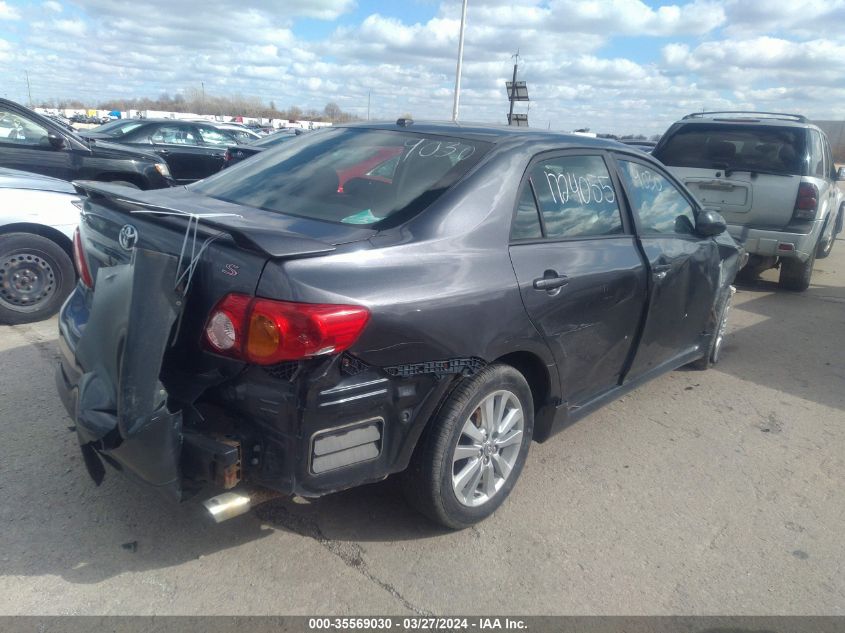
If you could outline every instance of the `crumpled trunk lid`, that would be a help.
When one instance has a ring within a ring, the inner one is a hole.
[[[92,444],[150,485],[164,489],[177,499],[181,496],[179,460],[182,419],[181,412],[168,410],[167,393],[159,378],[165,350],[178,315],[181,300],[172,283],[179,262],[176,256],[136,248],[130,263],[99,268],[89,319],[76,348],[77,359],[86,370],[78,386],[77,431],[89,470],[96,481],[103,479],[102,465],[97,466]]]
[[[235,215],[224,216],[233,226],[221,225],[219,211],[207,211],[194,204],[189,216],[173,217],[183,212],[148,201],[146,192],[135,192],[123,187],[99,183],[75,183],[87,195],[80,223],[80,239],[95,282],[83,301],[87,314],[76,320],[76,331],[69,334],[82,375],[77,387],[75,416],[78,436],[88,470],[98,484],[106,473],[100,458],[178,499],[182,498],[182,451],[183,425],[191,424],[192,402],[208,388],[222,382],[243,366],[236,361],[215,357],[200,350],[204,323],[214,305],[230,292],[253,295],[269,258],[313,256],[334,250],[334,245],[289,232],[237,227]]]

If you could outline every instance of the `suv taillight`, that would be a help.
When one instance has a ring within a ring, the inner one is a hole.
[[[94,284],[81,242],[80,228],[76,227],[73,237],[73,250],[74,260],[77,272],[83,284],[89,288],[93,288]]]
[[[369,320],[369,310],[360,306],[284,302],[231,293],[225,296],[213,309],[206,323],[204,339],[207,348],[216,353],[260,365],[268,365],[322,355],[339,353],[347,349],[357,340]]]
[[[818,189],[813,183],[801,183],[799,186],[793,217],[800,220],[811,220],[815,218],[818,207]]]

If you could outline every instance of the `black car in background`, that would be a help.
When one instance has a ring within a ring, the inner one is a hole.
[[[173,184],[167,164],[154,153],[112,143],[85,139],[74,131],[21,105],[5,99],[0,99],[0,167],[43,174],[64,180],[86,179],[115,182],[141,189],[151,189],[167,187]]]
[[[223,167],[226,148],[254,135],[247,130],[227,129],[210,123],[169,119],[128,119],[114,122],[80,133],[84,138],[100,140],[107,139],[125,145],[142,148],[154,152],[166,160],[175,181],[180,184],[186,184],[206,177],[218,171]]]
[[[239,162],[244,159],[271,148],[279,145],[296,137],[297,133],[285,131],[278,131],[253,142],[245,144],[238,144],[227,148],[224,157],[223,168],[229,167]]]
[[[453,528],[465,527],[491,514],[510,493],[526,461],[531,440],[544,441],[567,425],[652,378],[690,362],[704,369],[719,358],[740,250],[717,213],[702,209],[682,184],[649,155],[615,142],[515,128],[420,124],[403,119],[395,124],[344,126],[306,134],[194,185],[158,192],[134,192],[99,183],[77,183],[86,195],[76,242],[81,281],[62,309],[59,323],[62,357],[56,384],[75,425],[89,474],[101,482],[106,464],[126,470],[172,498],[182,499],[206,487],[226,490],[252,483],[311,498],[402,473],[410,502],[433,519]],[[216,517],[249,507],[244,495],[229,494],[206,502]]]

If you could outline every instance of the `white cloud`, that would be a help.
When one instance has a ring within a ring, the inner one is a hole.
[[[63,7],[58,1],[54,0],[47,0],[41,5],[47,10],[56,13],[60,13],[63,11]]]
[[[21,18],[19,11],[15,7],[11,6],[3,0],[0,0],[0,20],[17,20]]]
[[[606,30],[615,34],[638,35],[675,35],[707,33],[725,22],[725,15],[722,6],[718,2],[707,0],[698,0],[682,6],[674,5],[666,5],[653,9],[639,0],[552,0],[551,5],[551,19],[557,26],[559,31]]]
[[[528,81],[531,98],[529,117],[533,125],[563,129],[582,127],[617,132],[659,132],[680,115],[703,108],[759,107],[768,103],[830,118],[845,117],[845,40],[831,25],[845,8],[845,0],[787,4],[744,0],[666,0],[659,6],[636,0],[469,0],[460,115],[463,119],[503,122],[508,107],[503,84],[512,77],[512,53],[520,49],[520,78]],[[21,17],[4,49],[0,39],[0,57],[15,55],[14,68],[28,68],[35,97],[81,98],[91,103],[113,97],[152,96],[197,90],[203,81],[207,93],[255,95],[278,105],[321,109],[329,101],[364,116],[369,96],[374,117],[393,118],[409,110],[417,119],[450,117],[461,2],[442,0],[425,20],[398,19],[400,4],[385,13],[356,13],[354,0],[289,0],[280,11],[278,0],[182,0],[174,12],[172,0],[150,0],[144,7],[155,20],[138,19],[137,6],[118,0],[75,0],[73,9],[54,0],[18,10],[0,0],[0,8]],[[300,31],[300,17],[334,20],[345,15],[342,22],[320,37]],[[0,69],[0,82],[14,87],[20,100],[21,82],[10,65]],[[824,95],[825,99],[802,99],[801,94]],[[643,48],[632,51],[630,41],[637,41]],[[66,13],[57,17],[54,5]]]
[[[732,36],[748,36],[763,34],[798,34],[804,37],[813,37],[823,33],[829,37],[843,37],[832,25],[842,24],[845,19],[845,0],[803,0],[799,2],[773,2],[757,0],[725,0],[725,12],[728,24],[727,33]]]
[[[87,27],[85,22],[80,19],[61,19],[53,22],[53,29],[58,33],[67,36],[79,38],[83,37],[86,33]]]

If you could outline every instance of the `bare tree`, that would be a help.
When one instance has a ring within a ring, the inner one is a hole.
[[[343,112],[339,106],[339,105],[334,102],[329,102],[324,109],[324,113],[327,118],[331,121],[339,121],[343,115]]]

